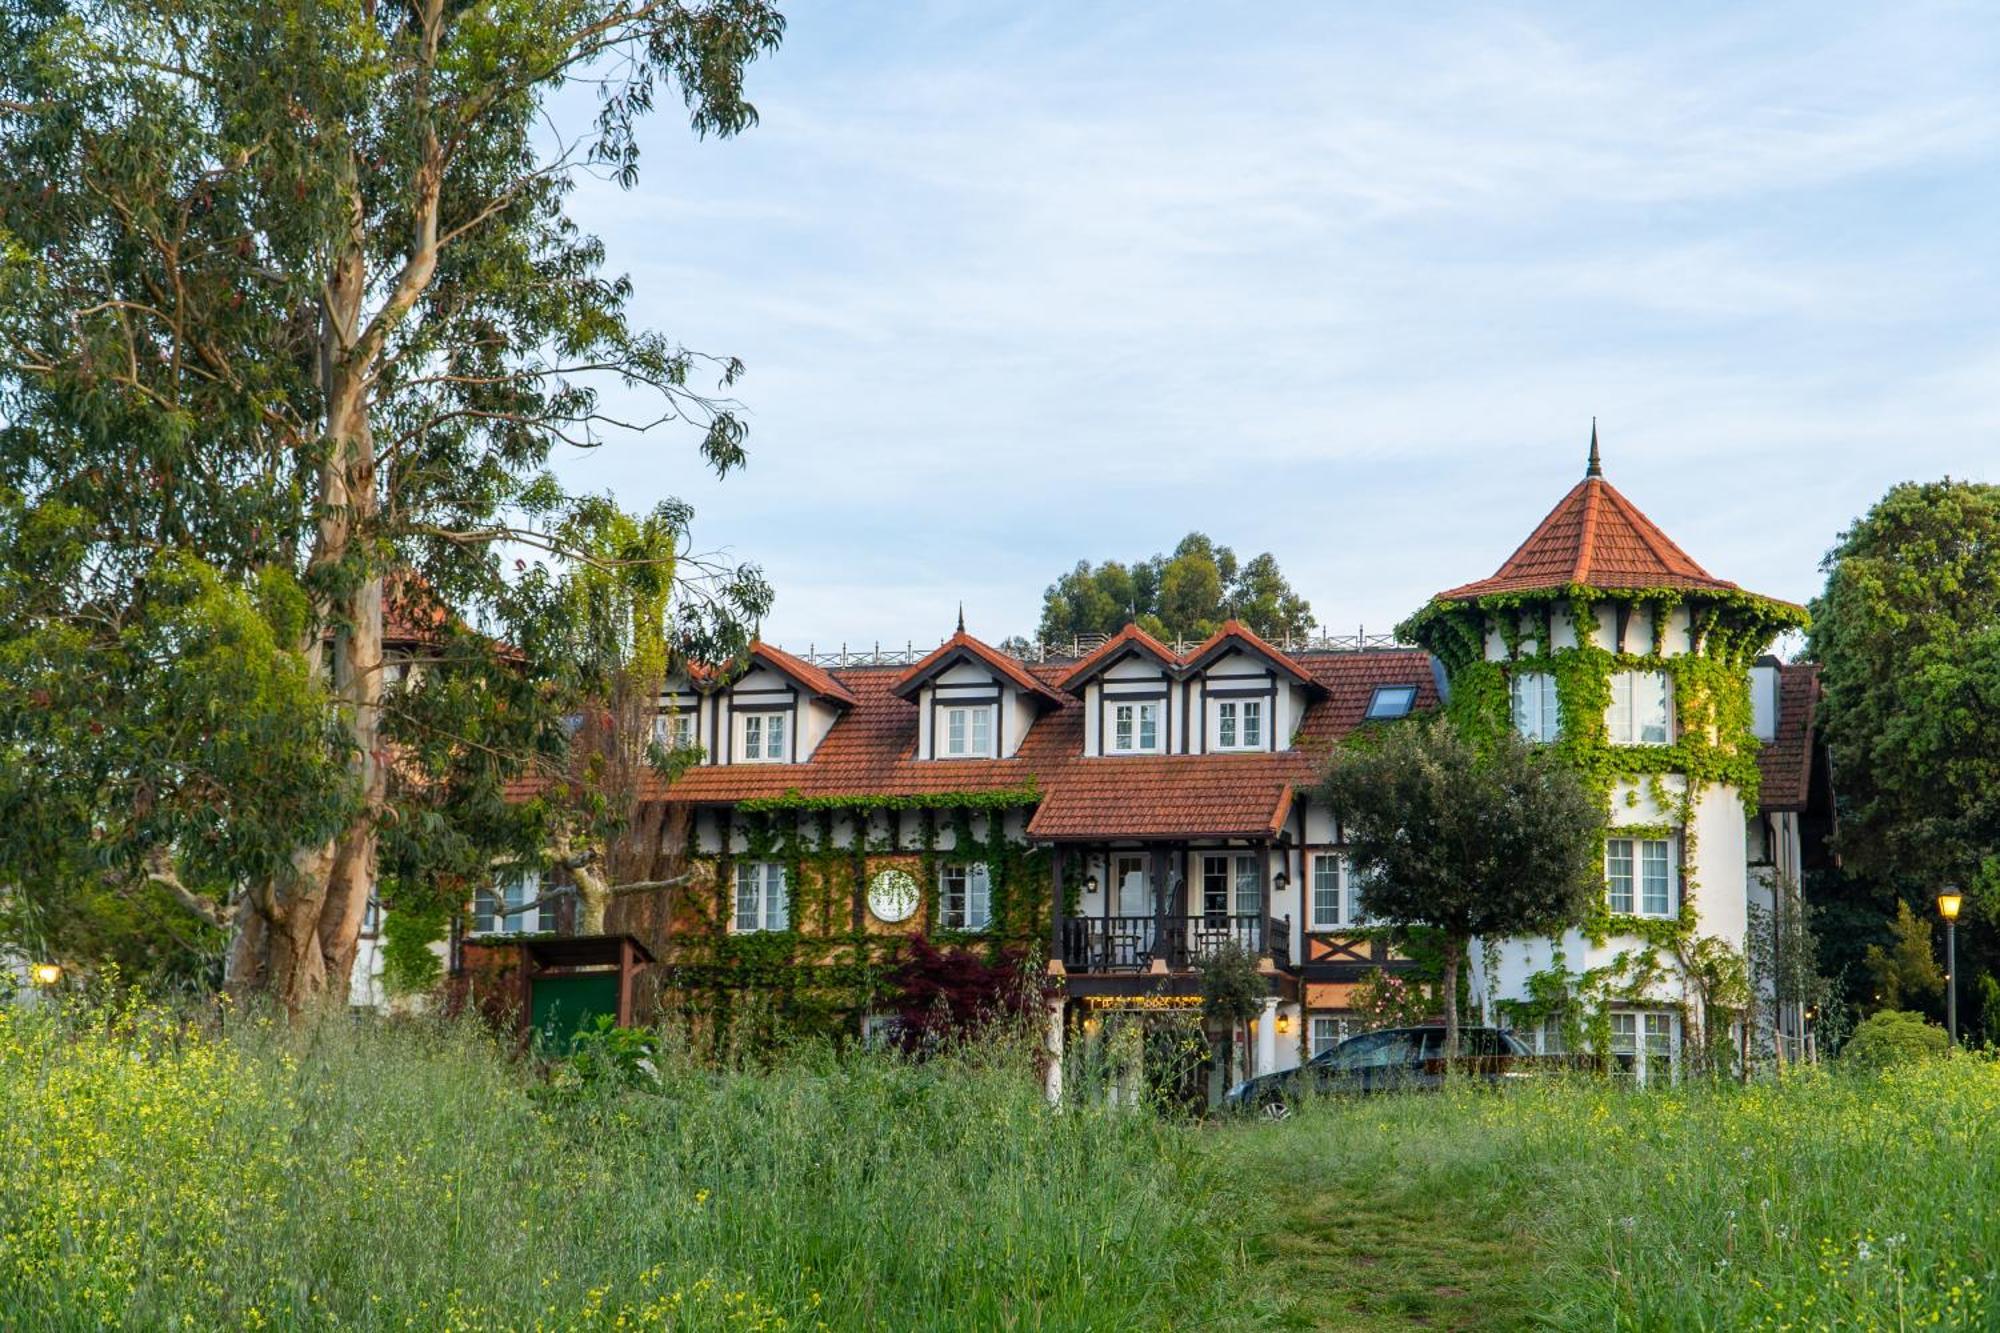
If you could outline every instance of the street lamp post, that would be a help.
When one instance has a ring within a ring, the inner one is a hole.
[[[1948,1030],[1951,1043],[1955,1047],[1958,1041],[1955,950],[1955,926],[1962,904],[1962,895],[1955,887],[1947,886],[1938,895],[1938,908],[1947,925],[1947,1008]]]

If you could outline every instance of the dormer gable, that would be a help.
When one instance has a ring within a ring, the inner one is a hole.
[[[693,664],[670,676],[663,686],[655,736],[665,744],[698,746],[703,752],[702,763],[712,765],[740,763],[790,764],[807,762],[842,713],[857,702],[852,692],[825,670],[769,644],[754,640],[740,661],[722,669]]]
[[[1180,660],[1174,651],[1135,623],[1129,624],[1075,664],[1059,683],[1062,689],[1080,698],[1089,682],[1134,658],[1149,661],[1171,676],[1178,672]]]
[[[1016,660],[966,633],[962,627],[951,638],[900,676],[891,692],[914,703],[918,710],[917,758],[929,760],[1014,758],[1034,721],[1044,711],[1061,706],[1063,699]]]
[[[1287,655],[1233,618],[1183,660],[1183,669],[1189,753],[1274,752],[1291,748],[1292,738],[1310,703],[1325,694],[1323,687]]]
[[[1311,676],[1281,651],[1239,621],[1232,618],[1200,645],[1189,652],[1183,663],[1184,674],[1204,673],[1214,664],[1231,655],[1239,655],[1261,663],[1263,667],[1306,688],[1319,689]]]
[[[1179,697],[1180,658],[1169,648],[1135,624],[1130,624],[1078,663],[1061,679],[1062,688],[1083,701],[1085,757],[1120,757],[1178,753],[1184,741],[1184,708]]]

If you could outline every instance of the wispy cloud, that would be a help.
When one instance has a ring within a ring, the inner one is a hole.
[[[1604,419],[1614,478],[1715,572],[1791,598],[1808,596],[1830,537],[1893,478],[1993,468],[2000,286],[1990,240],[2000,195],[2000,21],[1967,7],[1541,10],[1534,21],[1454,10],[1009,7],[899,4],[802,10],[780,55],[754,75],[763,126],[729,144],[690,142],[663,116],[636,193],[591,185],[579,203],[638,285],[644,317],[691,344],[747,358],[753,468],[716,486],[681,451],[614,447],[575,464],[574,476],[639,503],[673,492],[698,502],[702,540],[768,564],[781,593],[771,630],[789,642],[937,637],[961,594],[990,635],[1032,628],[1043,584],[1076,559],[1147,554],[1197,526],[1244,549],[1272,549],[1328,621],[1386,626],[1435,589],[1487,572],[1571,481],[1592,414]]]

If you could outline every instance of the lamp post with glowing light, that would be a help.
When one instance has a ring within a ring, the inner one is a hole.
[[[1948,886],[1939,893],[1937,900],[1938,909],[1947,926],[1947,1012],[1949,1037],[1954,1048],[1958,1042],[1955,949],[1955,926],[1962,904],[1962,894],[1954,887]]]

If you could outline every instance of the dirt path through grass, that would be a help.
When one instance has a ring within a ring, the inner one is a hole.
[[[1248,1257],[1279,1309],[1282,1327],[1301,1330],[1502,1330],[1526,1327],[1533,1248],[1493,1199],[1489,1181],[1447,1169],[1412,1175],[1384,1162],[1378,1172],[1357,1171],[1354,1161],[1319,1157],[1291,1126],[1238,1126],[1221,1130],[1245,1135],[1237,1146],[1265,1201],[1265,1224],[1247,1241]]]

